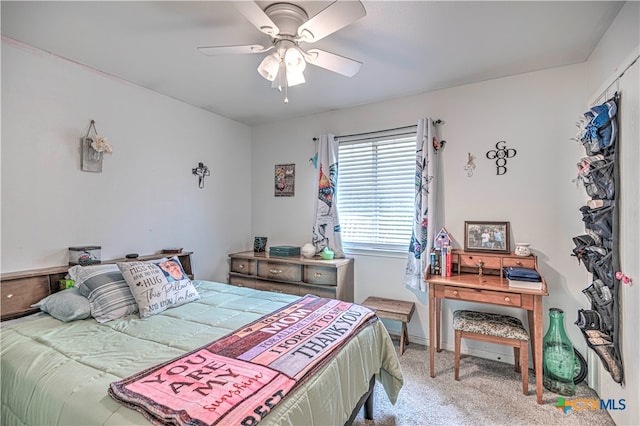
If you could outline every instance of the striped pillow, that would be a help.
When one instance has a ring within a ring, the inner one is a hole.
[[[85,296],[89,301],[92,315],[98,322],[103,323],[112,320],[122,318],[128,315],[138,312],[138,306],[129,287],[117,266],[112,264],[105,265],[75,266],[69,269],[69,277],[75,280],[75,284],[81,295]]]

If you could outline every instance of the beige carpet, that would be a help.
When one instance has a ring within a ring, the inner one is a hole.
[[[400,358],[404,377],[404,385],[395,406],[391,405],[380,383],[375,386],[374,421],[365,420],[360,412],[353,424],[360,426],[431,425],[551,425],[616,425],[605,410],[569,410],[566,414],[555,406],[560,396],[544,389],[542,406],[536,403],[535,386],[535,377],[530,369],[529,395],[525,396],[522,392],[521,374],[514,371],[513,365],[491,360],[462,355],[460,366],[460,382],[454,381],[454,353],[446,350],[436,354],[436,378],[430,378],[428,364],[429,356],[428,347],[411,343]],[[570,401],[580,398],[599,399],[595,392],[587,386],[585,381],[578,385],[576,397],[564,397]]]

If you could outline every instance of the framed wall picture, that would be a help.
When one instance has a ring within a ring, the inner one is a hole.
[[[295,164],[283,164],[281,165],[276,165],[274,175],[274,194],[276,197],[285,196],[294,196],[295,192]]]
[[[465,232],[464,247],[465,251],[476,251],[502,253],[510,253],[509,238],[509,222],[465,221]]]

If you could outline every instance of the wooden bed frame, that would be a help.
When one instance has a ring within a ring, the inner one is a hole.
[[[64,279],[71,265],[13,272],[0,274],[0,295],[1,299],[0,312],[0,321],[20,318],[38,312],[39,308],[32,308],[31,305],[37,303],[43,298],[60,290],[59,280]],[[190,251],[184,251],[177,254],[156,254],[139,257],[135,259],[120,258],[101,262],[101,264],[114,264],[118,262],[155,260],[165,257],[177,256],[181,263],[186,274],[192,279],[194,278]],[[351,425],[364,405],[364,417],[368,420],[373,420],[373,392],[375,384],[375,376],[370,379],[369,388],[356,405],[345,425]]]
[[[39,308],[32,308],[31,305],[37,303],[43,298],[60,290],[59,280],[64,279],[71,265],[64,265],[55,267],[45,268],[0,274],[0,285],[1,303],[0,307],[1,321],[18,318],[38,312]],[[118,262],[143,261],[154,260],[174,256],[178,257],[186,274],[192,279],[194,278],[191,261],[191,251],[183,251],[176,254],[161,253],[143,256],[133,259],[120,258],[101,262],[101,264],[114,264]]]

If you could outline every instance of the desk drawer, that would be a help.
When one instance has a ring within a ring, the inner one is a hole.
[[[444,292],[445,297],[449,299],[456,299],[468,301],[474,301],[509,306],[520,307],[522,303],[521,300],[521,295],[516,293],[502,292],[490,290],[479,290],[464,288],[446,286]]]
[[[265,278],[281,281],[286,281],[297,282],[302,281],[302,266],[297,264],[292,264],[272,262],[259,262],[258,267],[258,276]]]
[[[534,258],[527,257],[517,258],[510,257],[503,259],[503,267],[519,267],[535,269],[535,262]]]
[[[473,267],[477,268],[480,262],[484,262],[483,269],[494,269],[499,270],[501,266],[501,258],[493,256],[484,256],[480,254],[476,254],[472,255],[468,254],[460,254],[460,265],[463,267]]]

